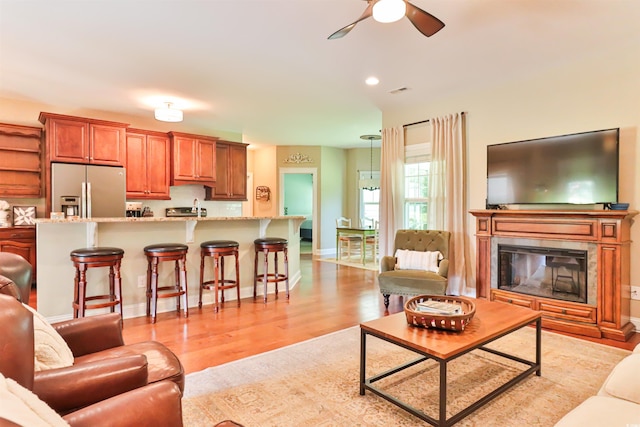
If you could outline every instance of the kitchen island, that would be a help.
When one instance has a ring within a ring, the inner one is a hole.
[[[121,268],[124,318],[146,316],[146,282],[147,262],[142,248],[148,245],[162,243],[182,243],[188,245],[187,265],[188,295],[189,307],[197,309],[200,261],[200,243],[209,240],[236,240],[239,244],[240,282],[241,298],[253,296],[254,240],[261,237],[280,237],[288,239],[289,278],[290,288],[294,287],[301,278],[300,265],[300,224],[305,220],[305,216],[283,216],[279,217],[239,217],[169,218],[165,217],[66,219],[36,219],[37,275],[37,305],[40,312],[52,322],[71,318],[75,270],[69,256],[71,250],[87,247],[105,246],[122,248],[125,252]],[[87,271],[87,295],[105,293],[108,286],[108,268],[92,268]],[[169,284],[173,278],[173,262],[160,263],[159,278],[161,284]],[[158,312],[175,311],[175,298],[158,300]],[[212,311],[213,291],[203,290],[203,309]],[[235,272],[234,262],[229,257],[225,263],[225,275],[230,278]],[[212,277],[212,259],[207,257],[205,279]],[[234,290],[225,292],[225,301],[236,300],[236,295]],[[279,298],[285,300],[284,283],[280,283]],[[283,257],[279,257],[279,271],[284,271]],[[258,283],[258,296],[262,295],[263,287]],[[88,315],[107,311],[89,310]],[[274,284],[269,284],[269,294],[274,292]],[[236,304],[225,303],[226,307],[236,308]],[[270,295],[267,304],[274,299]],[[255,300],[262,303],[261,296]]]

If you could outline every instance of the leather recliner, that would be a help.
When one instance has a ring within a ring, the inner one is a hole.
[[[80,375],[74,377],[62,373],[68,368],[50,369],[46,383],[53,387],[56,379],[60,383],[54,388],[64,396],[58,396],[57,400],[66,399],[65,406],[68,410],[60,411],[38,393],[38,373],[34,373],[34,346],[33,315],[14,298],[7,295],[0,295],[0,320],[3,326],[3,333],[0,338],[0,346],[3,350],[0,356],[0,372],[6,377],[11,378],[23,387],[33,391],[42,400],[59,413],[64,414],[64,420],[72,426],[98,426],[102,425],[117,426],[182,426],[181,391],[175,382],[166,380],[146,385],[146,358],[142,355],[136,355],[87,363],[80,363],[69,368],[76,371]],[[8,421],[0,419],[0,425],[12,425]]]
[[[70,348],[74,357],[74,367],[101,361],[129,356],[144,355],[147,360],[148,384],[168,379],[178,384],[181,393],[184,389],[184,369],[178,357],[166,346],[156,341],[147,341],[129,344],[125,345],[122,333],[122,320],[119,313],[109,313],[59,322],[52,325],[61,336]],[[50,404],[59,402],[59,407],[53,406],[58,411],[66,406],[61,394],[54,385],[60,384],[56,377],[73,374],[78,376],[77,380],[81,381],[82,375],[67,367],[68,371],[60,372],[41,371],[35,374],[34,391]],[[9,277],[0,276],[0,293],[12,295],[23,294],[23,287]],[[30,264],[18,256],[27,266],[14,259],[15,264],[14,270],[28,269],[30,274],[31,268]],[[67,381],[75,381],[76,377],[67,377]],[[26,277],[25,273],[18,277]]]
[[[17,296],[18,300],[28,305],[32,283],[32,265],[22,257],[16,254],[7,252],[0,252],[0,274],[14,282],[19,292]]]

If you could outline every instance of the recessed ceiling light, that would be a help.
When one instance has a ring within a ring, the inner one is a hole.
[[[379,83],[379,79],[373,76],[369,77],[365,80],[365,82],[366,84],[372,86],[376,85]]]

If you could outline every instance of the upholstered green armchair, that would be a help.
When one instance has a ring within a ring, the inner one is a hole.
[[[378,278],[380,290],[384,297],[384,305],[388,308],[390,295],[412,296],[423,295],[444,295],[448,285],[449,248],[450,232],[431,230],[397,230],[394,245],[394,256],[384,256],[381,260]]]

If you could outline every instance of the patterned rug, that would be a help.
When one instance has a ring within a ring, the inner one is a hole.
[[[248,427],[279,426],[417,426],[425,423],[370,392],[359,396],[359,327],[354,327],[276,350],[225,364],[187,375],[183,407],[185,427],[210,426],[224,419],[231,419]],[[630,352],[624,350],[563,336],[545,331],[542,338],[542,377],[531,376],[459,422],[456,426],[552,426],[567,412],[591,395],[595,394],[614,365]],[[477,350],[448,363],[448,417],[515,376],[525,366]],[[387,391],[433,416],[437,416],[438,388],[438,368],[435,362],[427,361],[376,383]],[[367,338],[368,377],[415,358],[415,354],[372,337]],[[531,360],[535,359],[535,329],[525,328],[493,342],[490,346]]]
[[[360,258],[353,257],[348,259],[344,258],[339,261],[334,258],[319,258],[316,260],[320,261],[325,262],[352,267],[356,268],[369,270],[374,271],[379,271],[379,265],[371,260],[367,259],[365,264],[362,263]]]

